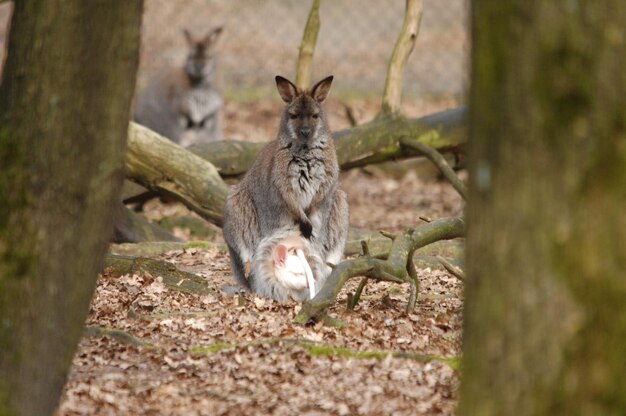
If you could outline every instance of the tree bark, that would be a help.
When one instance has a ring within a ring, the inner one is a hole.
[[[573,3],[512,1],[508,2],[473,1],[473,60],[470,104],[472,111],[469,158],[470,179],[468,208],[467,273],[463,367],[460,410],[461,415],[619,415],[626,409],[626,288],[624,277],[626,266],[626,114],[624,107],[626,80],[622,57],[626,56],[626,8],[621,0],[584,0]]]
[[[123,176],[122,170],[131,101],[137,69],[142,2],[137,0],[121,2],[112,7],[105,1],[55,0],[15,1],[6,61],[0,93],[0,192],[0,383],[0,415],[48,415],[54,412],[77,344],[81,336],[85,317],[112,230],[114,207]]]

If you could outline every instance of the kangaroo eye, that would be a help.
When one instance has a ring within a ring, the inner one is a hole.
[[[317,114],[313,114],[312,117],[314,119],[318,119],[319,117],[319,115]]]
[[[294,120],[298,118],[299,117],[295,114],[290,114],[289,116],[291,120]]]

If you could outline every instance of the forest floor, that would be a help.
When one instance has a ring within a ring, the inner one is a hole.
[[[144,273],[118,276],[106,271],[99,277],[86,324],[88,329],[77,350],[57,415],[297,415],[429,415],[453,415],[458,393],[463,301],[463,283],[443,270],[419,269],[420,287],[416,310],[408,315],[404,310],[408,297],[408,285],[371,282],[354,312],[346,310],[346,296],[356,288],[356,280],[348,283],[328,312],[343,323],[341,327],[299,326],[292,322],[301,305],[294,301],[280,303],[251,294],[231,297],[222,289],[232,283],[228,254],[220,250],[195,248],[165,253],[157,257],[205,278],[212,291],[204,296],[168,289],[159,277]],[[394,177],[372,170],[355,170],[342,174],[342,186],[349,195],[352,225],[371,230],[395,231],[421,224],[420,216],[435,218],[462,215],[463,202],[447,182],[420,177],[413,171]],[[239,127],[226,132],[229,138],[238,135],[269,140],[277,122],[276,103],[257,104],[251,113],[266,114],[272,123],[241,116],[247,110],[244,104],[227,104],[226,122],[230,111],[238,112]],[[179,205],[153,201],[146,206],[146,215],[154,221],[165,215],[188,213]],[[330,118],[334,128],[345,127],[341,106],[335,105]],[[181,236],[190,237],[190,230],[174,229]],[[221,241],[218,231],[211,239]]]

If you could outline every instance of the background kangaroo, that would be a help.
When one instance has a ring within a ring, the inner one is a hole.
[[[338,263],[343,253],[348,229],[348,207],[346,195],[339,187],[338,175],[339,171],[333,139],[330,134],[325,113],[321,105],[328,95],[334,77],[330,76],[320,81],[307,91],[301,91],[287,79],[277,76],[276,83],[280,96],[286,103],[282,115],[277,139],[269,143],[261,152],[241,182],[231,188],[225,207],[223,232],[230,253],[233,272],[237,283],[247,288],[256,288],[254,272],[247,280],[243,264],[252,260],[261,241],[286,228],[297,226],[302,236],[308,240],[314,253],[326,263]],[[318,280],[323,281],[331,271],[326,265],[318,274]]]
[[[222,31],[222,27],[217,27],[201,38],[195,38],[189,31],[183,30],[189,50],[184,67],[174,69],[156,76],[138,96],[134,118],[138,122],[184,146],[198,143],[222,140],[222,130],[220,114],[223,100],[214,83],[217,60],[215,54],[215,44]]]

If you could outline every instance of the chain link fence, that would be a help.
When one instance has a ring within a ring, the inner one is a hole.
[[[138,87],[145,86],[149,78],[161,70],[183,64],[187,48],[182,32],[185,27],[198,36],[221,24],[225,29],[219,44],[219,84],[227,99],[250,100],[269,97],[276,99],[273,78],[276,73],[294,79],[299,45],[311,5],[313,0],[145,0],[141,62]],[[333,96],[379,100],[382,94],[388,61],[402,24],[405,0],[321,0],[320,15],[321,24],[313,65],[313,81],[331,73],[335,75]],[[417,43],[407,65],[404,80],[404,103],[422,113],[463,103],[468,81],[468,0],[424,0],[424,13]],[[10,10],[10,4],[0,5],[0,43],[4,43]]]
[[[139,83],[140,87],[150,75],[164,67],[182,64],[185,54],[185,43],[182,33],[183,27],[200,36],[216,26],[224,25],[224,30],[219,46],[220,59],[219,76],[221,87],[227,98],[254,99],[276,96],[273,79],[276,73],[294,79],[299,45],[311,5],[312,0],[229,0],[147,0],[144,20],[142,56]],[[321,25],[313,65],[313,81],[331,73],[336,76],[332,91],[340,97],[360,97],[368,99],[379,99],[383,89],[388,61],[403,21],[405,2],[401,0],[322,0],[320,10]],[[424,13],[417,43],[406,68],[404,82],[404,101],[416,104],[445,100],[449,106],[463,102],[468,80],[467,70],[468,52],[468,0],[424,0]]]

